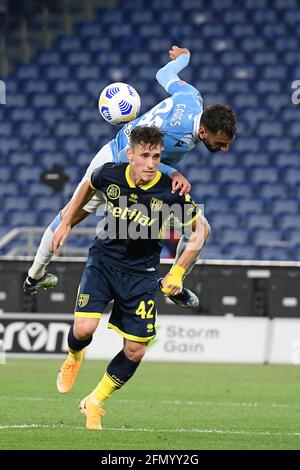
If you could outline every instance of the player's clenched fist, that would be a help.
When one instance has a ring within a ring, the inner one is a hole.
[[[181,48],[177,46],[174,45],[169,51],[169,55],[172,60],[174,60],[182,54],[190,54],[190,51],[186,48]]]

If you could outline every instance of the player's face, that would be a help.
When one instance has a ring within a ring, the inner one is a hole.
[[[131,164],[131,176],[137,185],[139,182],[146,183],[152,181],[156,175],[158,167],[161,161],[161,157],[162,147],[159,145],[154,147],[147,144],[138,144],[129,149],[128,147],[127,154]]]
[[[199,136],[201,140],[210,152],[217,152],[221,151],[226,152],[229,150],[229,147],[233,139],[221,131],[215,134],[209,131],[202,127],[199,130]]]

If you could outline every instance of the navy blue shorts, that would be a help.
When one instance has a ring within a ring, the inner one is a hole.
[[[86,318],[100,318],[104,309],[110,301],[114,300],[113,309],[109,320],[108,327],[114,329],[125,338],[133,341],[142,342],[146,342],[155,337],[156,333],[155,326],[157,312],[155,302],[155,296],[158,289],[157,276],[142,276],[121,271],[117,267],[102,263],[91,256],[88,259],[81,281],[76,302],[75,313],[75,317]]]

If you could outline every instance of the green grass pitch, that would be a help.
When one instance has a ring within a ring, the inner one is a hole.
[[[87,449],[110,450],[125,449],[188,450],[217,449],[300,449],[300,392],[299,367],[295,366],[170,363],[146,362],[141,365],[134,378],[106,402],[106,412],[102,431],[86,431],[84,417],[77,408],[81,398],[91,391],[103,375],[107,362],[101,361],[85,361],[73,390],[69,395],[61,396],[56,392],[56,375],[62,360],[44,359],[8,359],[6,365],[0,365],[0,449]]]

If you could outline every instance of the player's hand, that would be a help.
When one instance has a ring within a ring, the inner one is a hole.
[[[172,180],[172,193],[174,193],[179,190],[180,190],[180,195],[185,195],[189,193],[191,189],[191,185],[187,179],[180,173],[179,172],[175,172],[170,176]]]
[[[169,51],[169,55],[172,60],[174,60],[182,54],[190,54],[190,51],[186,48],[181,48],[177,46],[174,45]]]
[[[71,231],[71,225],[66,224],[62,222],[58,227],[53,236],[52,241],[51,250],[56,254],[59,247],[63,246]]]
[[[182,290],[183,286],[183,276],[185,272],[185,269],[181,266],[175,264],[162,280],[162,286],[161,291],[167,296],[171,296],[179,294]]]

